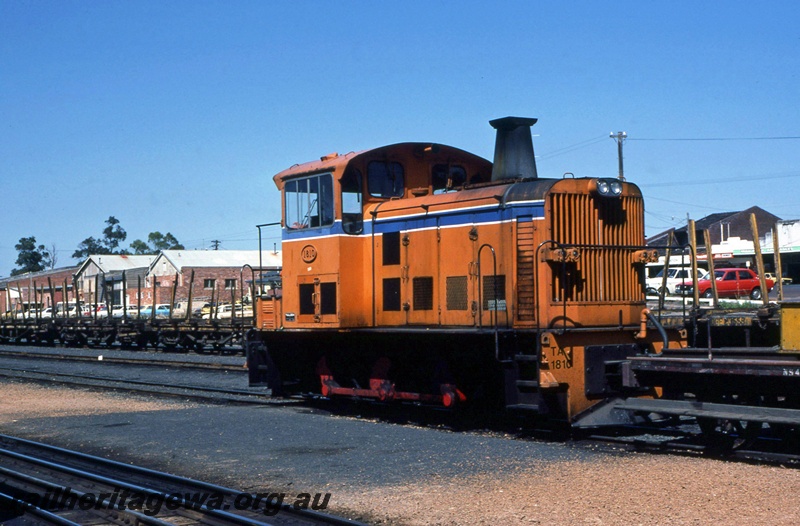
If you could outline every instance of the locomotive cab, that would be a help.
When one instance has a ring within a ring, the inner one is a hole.
[[[282,326],[287,329],[295,328],[332,327],[350,328],[382,325],[384,313],[400,300],[400,289],[390,281],[384,295],[382,271],[373,272],[373,259],[380,259],[380,267],[397,266],[396,280],[407,270],[400,264],[399,231],[385,236],[380,225],[386,206],[448,193],[470,181],[488,180],[492,164],[477,156],[448,146],[424,143],[404,143],[347,155],[330,154],[317,161],[296,166],[275,176],[275,181],[283,196],[284,257],[283,268],[284,287],[297,287],[297,294],[284,297]],[[381,291],[380,298],[373,298],[373,273]],[[398,243],[388,241],[397,236]]]

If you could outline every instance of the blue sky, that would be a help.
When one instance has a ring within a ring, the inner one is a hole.
[[[617,175],[617,148],[609,132],[627,131],[623,160],[627,179],[640,185],[646,199],[646,233],[650,235],[711,213],[761,207],[785,219],[800,218],[800,3],[794,1],[662,2],[456,2],[84,1],[0,1],[0,173],[3,219],[0,223],[0,277],[15,267],[17,240],[29,236],[58,250],[58,267],[78,263],[69,256],[85,237],[100,237],[106,219],[113,214],[128,233],[126,244],[153,231],[170,232],[190,249],[208,248],[214,239],[227,249],[255,249],[259,245],[255,225],[279,220],[279,196],[270,177],[288,167],[334,151],[342,153],[403,141],[431,141],[453,145],[492,159],[494,134],[488,120],[509,115],[538,117],[533,130],[540,177]],[[265,247],[279,240],[279,231],[265,231]]]

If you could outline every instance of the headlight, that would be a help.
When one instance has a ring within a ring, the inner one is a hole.
[[[622,183],[616,179],[598,179],[594,180],[591,180],[590,186],[591,190],[603,197],[617,197],[621,196],[623,190]]]

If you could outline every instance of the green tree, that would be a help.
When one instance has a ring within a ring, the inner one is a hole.
[[[107,254],[106,250],[101,241],[98,240],[93,237],[90,237],[83,240],[79,245],[77,249],[73,252],[72,257],[78,259],[84,259],[93,254]]]
[[[131,249],[135,255],[145,255],[153,253],[151,249],[144,241],[137,239],[130,244]]]
[[[142,255],[147,254],[155,254],[163,250],[182,250],[186,248],[170,233],[162,234],[158,231],[149,233],[147,243],[138,239],[132,242],[130,246],[134,254]]]
[[[36,240],[34,236],[21,238],[15,248],[18,252],[18,257],[15,264],[20,268],[13,269],[9,274],[13,276],[25,273],[42,271],[51,266],[52,257],[44,245],[36,245]]]
[[[119,246],[127,237],[127,233],[119,224],[120,222],[114,216],[110,216],[106,222],[107,226],[103,231],[104,237],[103,241],[110,254],[123,254],[128,252],[124,250],[119,250]]]
[[[103,239],[98,239],[91,237],[87,238],[80,243],[78,247],[72,255],[73,258],[79,259],[83,259],[93,254],[128,254],[129,252],[124,249],[119,249],[119,245],[126,239],[127,235],[126,231],[120,226],[119,221],[114,216],[110,216],[105,222],[107,226],[103,231]]]

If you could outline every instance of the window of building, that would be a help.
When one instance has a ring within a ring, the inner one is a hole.
[[[371,196],[388,198],[395,197],[402,197],[404,194],[404,170],[402,165],[397,162],[381,161],[371,161],[368,166],[368,188]]]
[[[225,289],[229,290],[234,289],[236,288],[236,284],[237,280],[234,278],[235,279],[230,279],[226,278],[225,281]]]
[[[285,210],[285,225],[290,230],[319,227],[332,225],[334,221],[332,179],[331,173],[327,173],[286,182],[284,188]]]
[[[208,279],[204,279],[203,284],[203,288],[206,289],[214,289],[216,285],[216,280],[212,278]]]

